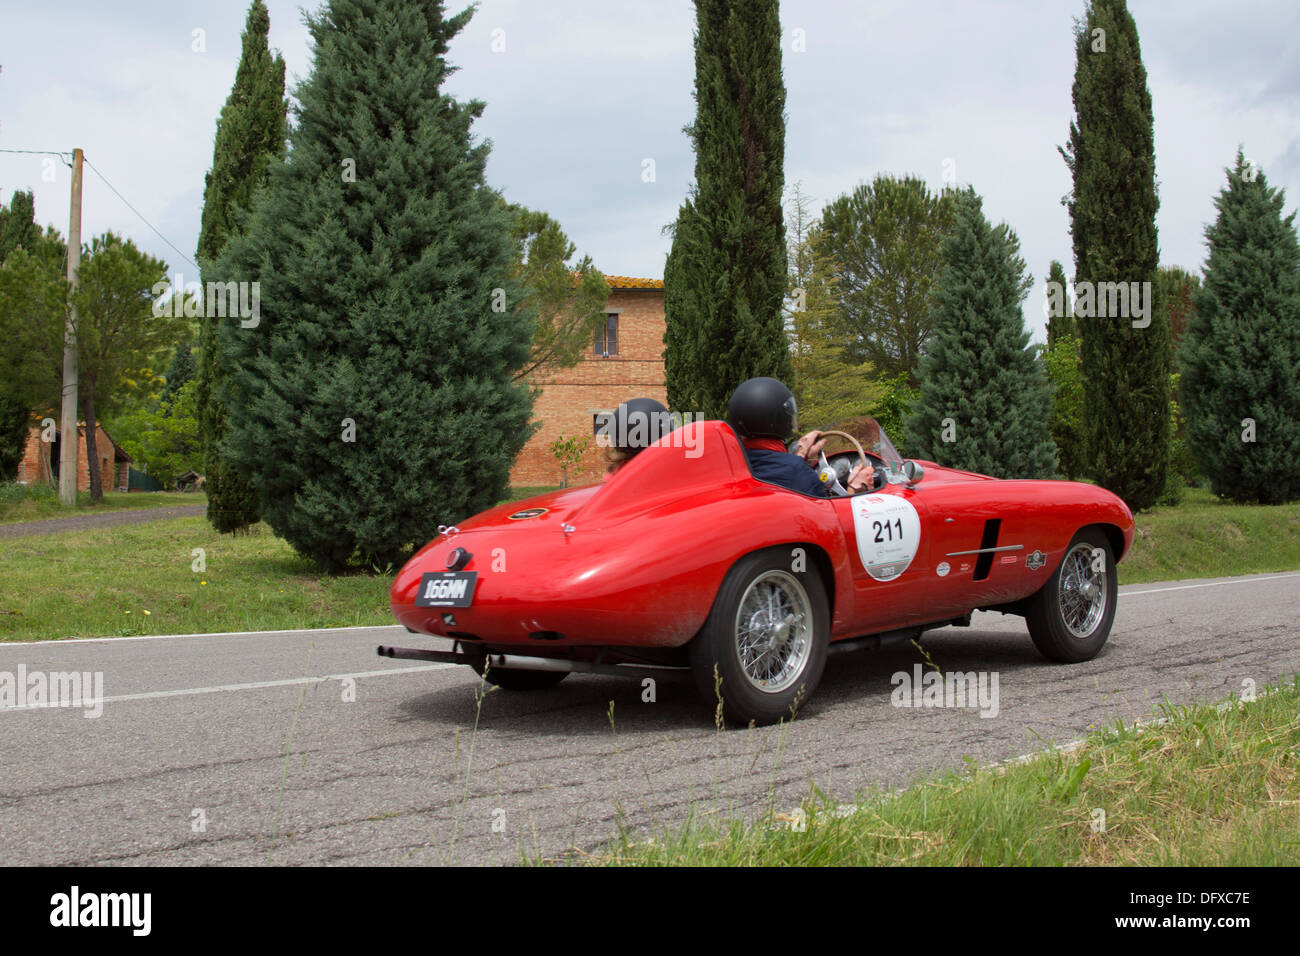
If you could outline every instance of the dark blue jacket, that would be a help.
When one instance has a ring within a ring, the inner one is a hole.
[[[794,491],[815,497],[830,497],[830,489],[819,480],[814,470],[809,467],[805,460],[793,454],[762,449],[744,448],[745,453],[754,477],[758,480],[782,486]]]

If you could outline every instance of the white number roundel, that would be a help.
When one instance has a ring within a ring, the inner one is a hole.
[[[911,502],[901,496],[875,494],[854,497],[851,501],[858,552],[864,566],[871,577],[879,581],[888,581],[898,577],[909,567],[918,550],[921,529],[919,515]]]

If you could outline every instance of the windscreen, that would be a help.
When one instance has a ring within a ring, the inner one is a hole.
[[[872,416],[860,416],[829,425],[824,430],[841,431],[851,435],[861,443],[863,450],[882,459],[891,473],[901,473],[902,459],[883,429]],[[827,456],[847,451],[856,451],[850,442],[839,436],[828,436],[824,450]]]

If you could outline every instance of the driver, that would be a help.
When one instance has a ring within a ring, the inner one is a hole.
[[[740,436],[751,471],[756,479],[815,497],[830,497],[832,488],[820,481],[813,470],[819,463],[819,456],[825,443],[816,430],[801,437],[793,454],[787,452],[784,443],[797,429],[797,408],[794,396],[781,381],[769,377],[748,379],[735,389],[730,400],[727,421]],[[852,495],[867,490],[873,484],[873,471],[870,465],[859,464],[850,474],[846,489]]]

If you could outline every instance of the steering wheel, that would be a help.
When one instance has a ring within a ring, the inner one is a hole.
[[[872,489],[877,484],[876,471],[871,465],[860,442],[852,435],[842,431],[822,431],[820,436],[839,436],[848,440],[854,447],[858,453],[861,466],[872,468]],[[819,475],[824,473],[828,468],[834,476],[836,472],[826,459],[824,451],[819,453]],[[849,494],[846,485],[840,482],[837,475],[831,484],[832,489],[837,493],[844,496]]]

